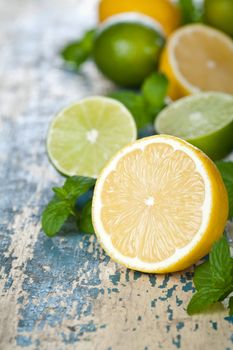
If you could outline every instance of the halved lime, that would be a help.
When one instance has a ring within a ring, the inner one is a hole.
[[[137,135],[136,125],[132,116],[128,110],[119,102],[110,98],[100,97],[90,97],[70,105],[55,116],[49,129],[47,140],[47,148],[50,159],[56,168],[62,173],[69,176],[76,175],[87,176],[96,178],[108,160],[120,149],[127,144],[135,140]]]
[[[158,133],[168,134],[180,137],[201,149],[210,157],[214,160],[223,158],[224,157],[233,150],[233,96],[226,94],[214,92],[207,93],[200,93],[187,97],[181,99],[165,108],[157,117],[155,121],[155,128]]]

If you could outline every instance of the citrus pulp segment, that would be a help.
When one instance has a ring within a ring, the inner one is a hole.
[[[171,136],[159,135],[139,140],[120,151],[105,167],[97,181],[94,192],[92,211],[92,218],[95,231],[101,244],[108,254],[116,261],[128,267],[139,271],[160,273],[176,271],[183,269],[194,263],[208,252],[215,240],[222,235],[228,214],[228,202],[226,190],[221,177],[216,167],[208,157],[187,142]]]
[[[166,108],[159,114],[155,120],[155,128],[158,133],[174,135],[185,139],[202,150],[214,160],[223,158],[224,157],[233,150],[233,96],[226,94],[214,92],[208,93],[201,93],[183,98],[175,102]]]
[[[218,91],[233,94],[233,42],[231,38],[219,31],[205,25],[197,24],[185,26],[179,29],[170,36],[165,49],[161,57],[160,68],[167,76],[170,82],[168,94],[173,100],[199,91]]]
[[[47,148],[50,159],[56,168],[62,173],[69,176],[76,175],[87,176],[96,178],[108,160],[121,148],[136,139],[137,133],[135,122],[129,111],[119,102],[110,98],[100,97],[90,97],[74,103],[58,113],[53,120],[49,129],[47,140]]]

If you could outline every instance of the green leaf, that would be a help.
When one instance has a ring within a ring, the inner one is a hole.
[[[158,113],[165,105],[165,99],[167,94],[168,86],[168,80],[164,74],[160,73],[154,73],[148,77],[144,82],[142,86],[142,92],[148,111],[151,116],[153,121],[155,117]]]
[[[232,316],[233,316],[233,295],[231,298],[230,296],[229,303],[228,307],[229,309],[229,315]]]
[[[79,197],[85,193],[95,185],[95,179],[87,177],[77,176],[72,176],[74,177],[69,177],[66,181],[63,187],[67,194],[66,199],[69,200],[70,204],[73,206],[78,197]]]
[[[47,235],[51,237],[53,236],[60,230],[64,223],[66,221],[70,214],[70,210],[66,203],[58,198],[59,197],[54,197],[44,210],[42,216],[42,228],[43,230],[46,234]]]
[[[60,53],[63,59],[77,69],[90,57],[92,53],[93,47],[94,38],[96,30],[94,29],[86,32],[83,37],[79,40],[73,42],[64,47]]]
[[[140,129],[151,123],[151,119],[150,115],[146,112],[146,108],[145,103],[143,98],[140,94],[133,91],[121,90],[123,91],[116,91],[109,94],[109,97],[113,98],[119,101],[124,104],[126,108],[130,111],[134,118],[138,129]]]
[[[92,223],[92,214],[91,216],[92,210],[92,200],[91,200],[87,202],[83,209],[81,213],[80,218],[78,222],[78,226],[81,231],[87,233],[94,233],[94,229]]]
[[[207,261],[195,268],[194,279],[193,278],[194,284],[196,289],[199,290],[202,288],[207,288],[212,286],[212,278],[209,261]]]
[[[187,310],[188,314],[191,315],[198,313],[205,310],[211,305],[216,302],[217,302],[221,295],[222,291],[222,290],[210,287],[206,287],[201,289],[196,293],[194,294],[188,305]]]
[[[229,245],[225,236],[224,235],[221,239],[214,243],[214,244],[211,251],[209,256],[210,268],[212,276],[212,282],[214,287],[224,289],[228,288],[232,283],[233,279],[233,275],[232,272],[233,268],[232,261],[230,253],[230,249]]]
[[[43,212],[42,217],[42,227],[45,233],[49,236],[53,236],[58,233],[61,228],[68,217],[72,215],[76,217],[77,215],[74,207],[76,200],[94,186],[96,180],[91,178],[78,176],[74,176],[67,179],[62,187],[54,187],[53,190],[55,193],[55,195],[51,201],[47,206]]]
[[[183,24],[193,23],[198,22],[202,22],[203,12],[202,7],[198,7],[197,3],[193,0],[179,0],[179,4],[181,9],[182,21]]]
[[[59,199],[65,199],[67,195],[67,192],[63,189],[65,188],[55,187],[53,188],[52,189],[55,194],[56,194]]]
[[[233,218],[233,162],[231,162],[218,161],[216,164],[221,174],[228,193],[229,207],[229,218]]]

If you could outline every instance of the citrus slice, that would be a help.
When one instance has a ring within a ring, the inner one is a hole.
[[[162,26],[167,35],[168,35],[173,31],[180,25],[181,21],[181,16],[179,8],[169,0],[119,0],[115,1],[109,0],[101,0],[99,4],[99,18],[101,22],[110,17],[117,14],[128,12],[137,12],[151,17],[155,20],[159,22]]]
[[[105,164],[117,151],[130,142],[134,141],[137,135],[136,126],[133,118],[129,111],[119,102],[110,98],[100,97],[91,97],[72,104],[56,115],[52,122],[48,133],[47,142],[47,148],[49,156],[54,166],[62,173],[69,176],[78,175],[96,178]]]
[[[233,96],[226,94],[214,92],[210,93],[201,93],[183,98],[170,105],[161,112],[157,117],[155,121],[155,128],[158,133],[174,135],[185,139],[202,150],[214,160],[223,158],[224,157],[233,150]]]
[[[199,91],[218,91],[233,94],[233,43],[232,39],[223,33],[217,30],[204,25],[196,24],[183,27],[172,34],[162,55],[161,59],[160,68],[167,76],[170,82],[168,94],[173,100]]]
[[[94,228],[101,244],[108,254],[116,261],[130,268],[140,271],[161,273],[177,271],[188,267],[206,254],[210,250],[212,243],[222,235],[228,214],[228,202],[226,190],[221,177],[214,163],[202,152],[185,141],[171,136],[160,135],[142,139],[124,148],[107,164],[97,181],[94,192],[92,215]]]

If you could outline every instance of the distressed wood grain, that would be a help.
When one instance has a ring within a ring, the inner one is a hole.
[[[188,349],[193,350],[233,350],[232,318],[222,309],[200,316],[188,317],[185,308],[193,292],[192,269],[183,273],[164,276],[147,275],[128,270],[116,264],[105,255],[94,236],[77,233],[72,223],[68,223],[61,234],[53,239],[47,238],[41,230],[40,217],[42,209],[52,195],[51,186],[60,184],[62,179],[48,161],[45,148],[46,133],[52,117],[60,108],[75,100],[88,95],[105,94],[114,87],[100,75],[92,63],[88,61],[77,76],[63,69],[58,56],[59,50],[66,41],[74,39],[96,23],[95,0],[39,0],[0,0],[0,41],[1,45],[0,64],[0,210],[0,350],[11,350],[23,348],[45,350],[75,349],[120,350]]]

